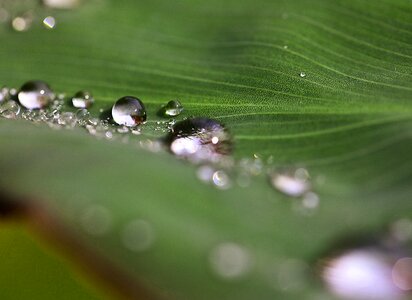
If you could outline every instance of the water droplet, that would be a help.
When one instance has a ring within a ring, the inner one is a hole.
[[[76,113],[76,117],[77,121],[80,126],[84,126],[89,123],[88,122],[90,118],[90,113],[85,109],[78,109]]]
[[[5,9],[0,7],[0,23],[4,23],[8,21],[10,17],[10,12]]]
[[[22,86],[18,94],[18,98],[21,105],[22,105],[28,109],[40,109],[45,107],[49,105],[54,98],[54,94],[50,88],[45,82],[41,81],[29,81]]]
[[[196,174],[199,180],[208,183],[212,181],[212,178],[215,172],[215,169],[212,167],[208,165],[203,165],[198,168]]]
[[[0,103],[5,101],[9,100],[10,96],[9,92],[9,88],[5,87],[2,87],[0,91]]]
[[[182,104],[181,104],[179,100],[170,100],[161,110],[162,114],[167,117],[172,116],[177,116],[182,113],[184,109]]]
[[[32,21],[28,16],[18,16],[13,19],[11,24],[13,29],[16,31],[21,32],[26,31],[30,28]]]
[[[227,129],[221,124],[213,120],[205,118],[194,118],[178,122],[172,127],[172,131],[166,136],[165,140],[168,145],[171,152],[179,157],[184,158],[196,163],[204,161],[209,161],[216,162],[231,153],[232,149],[232,139]]]
[[[248,251],[243,247],[235,243],[230,242],[226,242],[219,245],[214,248],[209,256],[209,260],[211,264],[212,269],[216,274],[224,279],[235,279],[244,276],[250,269],[252,264],[252,260],[250,255]]]
[[[72,101],[72,105],[77,108],[87,108],[91,107],[94,102],[94,99],[92,95],[87,91],[79,91],[73,96]]]
[[[274,171],[269,173],[271,183],[274,188],[283,193],[289,196],[294,197],[299,197],[303,195],[310,189],[310,185],[308,181],[290,174],[290,172],[285,172],[279,173]]]
[[[142,219],[138,219],[131,222],[125,226],[122,232],[122,240],[125,247],[132,251],[140,252],[148,249],[152,246],[155,239],[154,229],[150,223]]]
[[[43,24],[45,28],[50,29],[54,29],[55,25],[56,27],[56,22],[55,18],[51,16],[48,16],[43,19]]]
[[[77,122],[77,119],[75,114],[71,112],[64,112],[59,116],[58,120],[58,124],[64,126],[64,127],[69,129],[74,128]]]
[[[133,127],[145,122],[146,120],[146,110],[141,100],[131,96],[127,96],[118,100],[114,105],[112,109],[112,113],[113,119],[116,123],[120,125],[124,125],[129,127]]]
[[[117,128],[117,132],[120,133],[125,134],[123,133],[127,133],[129,132],[129,128],[127,126],[124,126]]]
[[[223,170],[219,170],[215,172],[214,171],[212,178],[213,183],[217,188],[222,189],[227,189],[230,187],[231,183],[231,181],[228,175]]]
[[[400,219],[394,222],[391,226],[391,235],[398,241],[402,242],[410,240],[412,240],[412,220],[404,218],[405,219]]]
[[[112,218],[109,210],[102,206],[98,205],[91,205],[85,209],[80,219],[82,227],[90,234],[98,236],[104,235],[110,228],[112,223]]]
[[[330,291],[339,297],[346,299],[360,299],[364,300],[375,299],[383,300],[392,299],[390,300],[404,299],[402,295],[402,290],[399,285],[406,286],[412,282],[402,285],[409,280],[410,271],[405,273],[402,270],[404,266],[403,263],[409,264],[408,260],[404,261],[396,259],[397,253],[381,247],[373,247],[371,246],[352,249],[345,251],[338,256],[326,261],[325,267],[322,272],[322,276]],[[399,262],[398,266],[395,262]]]
[[[400,289],[404,291],[411,291],[412,289],[412,257],[404,257],[399,259],[398,259],[393,267],[392,272],[392,278],[395,285]]]
[[[306,73],[304,72],[302,72],[299,74],[301,78],[302,78],[306,77]]]
[[[60,9],[70,9],[74,8],[79,4],[80,0],[43,0],[43,4],[51,8]]]
[[[284,49],[288,49],[288,46],[286,45],[283,46]]]
[[[14,101],[12,100],[11,100],[1,103],[0,108],[0,115],[5,118],[10,119],[14,119],[19,115],[20,111],[21,110],[19,105]]]

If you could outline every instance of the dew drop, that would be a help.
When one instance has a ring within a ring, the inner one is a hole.
[[[84,126],[89,123],[88,122],[90,118],[90,113],[85,109],[79,109],[76,113],[76,117],[77,121],[80,126]]]
[[[27,31],[30,27],[32,22],[30,18],[23,16],[18,16],[13,19],[11,24],[13,29],[16,31],[21,32]]]
[[[393,267],[392,272],[392,278],[395,285],[400,289],[404,291],[411,291],[412,289],[412,257],[404,257],[399,259],[398,259]]]
[[[48,16],[43,19],[43,24],[46,29],[54,29],[56,25],[56,21],[54,17],[50,16]]]
[[[124,97],[119,99],[113,106],[112,111],[112,115],[113,119],[116,123],[120,125],[124,125],[129,127],[133,127],[143,123],[146,121],[146,110],[142,101],[137,98],[129,96]]]
[[[162,107],[161,112],[164,116],[168,117],[173,116],[171,117],[180,115],[183,111],[184,110],[183,106],[179,100],[170,100],[166,105]]]
[[[81,224],[85,231],[86,231],[90,234],[98,236],[104,235],[110,228],[112,223],[112,218],[109,210],[103,206],[97,205],[92,205],[87,207],[83,213],[80,220]]]
[[[347,250],[339,255],[327,260],[322,271],[322,277],[330,291],[337,296],[343,299],[376,300],[399,300],[404,299],[403,294],[404,290],[412,289],[412,258],[399,257],[401,252],[391,249],[387,249],[381,246],[370,246],[368,247],[361,247]]]
[[[306,77],[306,73],[304,72],[302,72],[299,74],[301,78],[302,78]]]
[[[0,106],[0,115],[5,118],[10,119],[15,119],[19,115],[20,111],[21,110],[19,105],[14,101],[12,100],[8,100],[10,101],[3,102]]]
[[[77,122],[77,119],[75,114],[71,112],[64,112],[59,116],[58,120],[58,124],[64,126],[64,127],[69,129],[74,128]]]
[[[297,177],[295,174],[291,176],[290,172],[285,172],[279,173],[274,171],[269,173],[270,181],[273,187],[279,191],[289,196],[294,197],[299,197],[305,194],[310,188],[310,183],[305,179],[301,177]]]
[[[94,99],[90,92],[86,91],[79,91],[73,96],[72,101],[72,105],[77,108],[87,108],[91,107],[94,102]]]
[[[140,252],[149,249],[153,244],[155,240],[155,232],[151,224],[143,219],[138,219],[131,222],[125,226],[121,234],[122,241],[126,248],[132,251]]]
[[[18,94],[18,99],[21,105],[28,109],[40,109],[45,107],[49,105],[54,98],[54,94],[50,88],[45,82],[41,81],[29,81],[22,86]]]
[[[193,118],[177,122],[172,128],[171,132],[166,136],[165,141],[172,153],[181,158],[187,159],[193,162],[198,163],[204,161],[216,162],[230,154],[232,152],[233,144],[231,136],[226,128],[218,122],[207,118]]]
[[[9,88],[7,87],[2,87],[0,90],[0,103],[5,101],[9,100],[10,96],[9,92]]]
[[[226,242],[216,246],[211,252],[209,258],[210,263],[213,271],[219,276],[224,279],[231,280],[244,276],[251,268],[252,260],[250,255],[248,251],[243,247],[235,243],[230,242]]]
[[[230,178],[229,177],[226,172],[222,170],[217,170],[219,171],[214,172],[212,176],[212,180],[214,185],[218,188],[223,190],[226,189],[230,188],[231,182]]]
[[[208,165],[203,165],[198,168],[196,174],[198,179],[206,183],[208,183],[212,181],[213,176],[215,172],[215,169],[212,167]]]

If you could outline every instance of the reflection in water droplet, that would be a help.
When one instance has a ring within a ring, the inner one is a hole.
[[[140,252],[148,249],[152,246],[155,239],[155,235],[154,230],[151,224],[146,221],[141,219],[138,219],[133,221],[126,225],[122,232],[122,240],[125,247],[132,251]]]
[[[181,104],[179,100],[170,100],[166,105],[162,107],[161,112],[163,115],[167,117],[172,116],[177,116],[182,113],[184,109],[182,104]]]
[[[378,249],[370,248],[362,248],[345,252],[341,255],[327,262],[326,266],[323,271],[322,276],[331,292],[340,297],[347,299],[367,300],[371,299],[388,300],[402,299],[400,291],[395,285],[392,279],[392,274],[391,257]]]
[[[116,123],[120,125],[124,125],[129,127],[133,127],[145,122],[146,120],[146,110],[141,100],[137,98],[129,96],[125,96],[117,101],[113,106],[112,111],[112,115],[113,119]]]
[[[410,257],[403,257],[405,258],[398,259],[395,264],[392,270],[392,276],[394,284],[400,289],[404,291],[411,291],[412,289],[412,258]]]
[[[226,189],[230,188],[231,184],[231,182],[229,176],[223,170],[219,170],[215,172],[214,171],[212,178],[212,180],[215,186],[220,189]]]
[[[252,259],[248,251],[243,247],[235,243],[227,242],[219,245],[214,248],[210,254],[209,259],[212,268],[215,273],[219,276],[225,279],[235,279],[243,276],[250,270],[252,263]]]
[[[90,92],[86,91],[79,91],[73,96],[72,101],[72,105],[77,108],[87,108],[91,107],[94,102],[94,99]]]
[[[22,86],[18,94],[18,99],[21,105],[28,109],[40,109],[45,107],[49,105],[54,98],[54,94],[50,88],[45,82],[41,81],[29,81]]]
[[[299,197],[305,194],[310,188],[310,183],[303,179],[298,178],[294,175],[290,175],[290,172],[285,172],[281,173],[275,172],[270,172],[269,175],[272,186],[281,192],[289,196],[294,197]]]
[[[222,125],[216,121],[205,118],[194,118],[178,122],[172,127],[172,131],[168,134],[165,140],[168,145],[171,152],[179,157],[187,159],[195,163],[206,161],[216,162],[232,152],[232,139],[227,129]]]
[[[112,218],[109,210],[102,206],[98,205],[93,205],[86,208],[82,215],[80,220],[81,224],[85,231],[86,231],[90,234],[98,236],[104,235],[110,228],[112,223]]]
[[[55,18],[51,16],[47,16],[47,17],[43,19],[43,23],[44,27],[48,29],[52,29],[56,26],[56,22]]]
[[[301,72],[300,75],[301,79],[302,78],[306,77],[306,73],[305,72]]]

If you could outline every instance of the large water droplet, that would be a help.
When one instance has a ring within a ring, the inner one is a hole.
[[[171,152],[179,157],[187,159],[193,162],[211,161],[215,162],[231,153],[233,146],[232,138],[228,131],[223,125],[216,121],[205,118],[194,118],[178,122],[172,127],[172,131],[168,134],[165,140],[168,145]]]
[[[87,108],[91,107],[94,102],[94,99],[90,92],[86,91],[79,91],[73,96],[72,101],[72,105],[77,108]]]
[[[330,291],[341,299],[372,300],[397,300],[406,299],[404,291],[412,289],[412,259],[403,255],[405,250],[397,247],[387,248],[380,245],[370,245],[346,250],[340,254],[327,260],[322,272],[322,276]]]
[[[41,81],[29,81],[22,86],[18,94],[18,99],[20,103],[25,107],[29,109],[40,109],[45,107],[49,105],[54,98],[54,94],[50,88],[45,82]]]
[[[124,125],[129,127],[133,127],[145,122],[146,120],[146,110],[142,101],[137,98],[129,96],[124,97],[119,99],[113,106],[112,111],[112,115],[113,119],[116,123],[120,125]]]
[[[20,111],[20,106],[14,101],[10,100],[5,102],[0,105],[0,115],[5,118],[10,119],[14,119],[19,115]]]
[[[177,116],[182,113],[184,109],[182,104],[181,104],[179,100],[171,100],[163,107],[162,107],[161,111],[162,115],[167,116],[165,117],[173,116]]]
[[[230,242],[226,242],[216,246],[212,251],[209,257],[210,262],[213,270],[217,275],[225,279],[235,279],[243,276],[250,270],[252,263],[252,259],[250,254],[248,250],[241,246],[235,243]]]

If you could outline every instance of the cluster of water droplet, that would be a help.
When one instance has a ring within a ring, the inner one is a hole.
[[[17,14],[13,13],[18,9],[20,10],[20,6],[18,6],[18,1],[10,0],[4,0],[0,2],[0,24],[9,24],[12,29],[18,32],[23,32],[29,30],[34,24],[39,23],[43,25],[47,29],[54,29],[56,25],[56,21],[55,17],[49,15],[45,17],[46,10],[43,9],[42,6],[48,9],[72,9],[76,7],[80,4],[80,0],[47,0],[31,2],[32,6],[28,7],[25,12]]]

